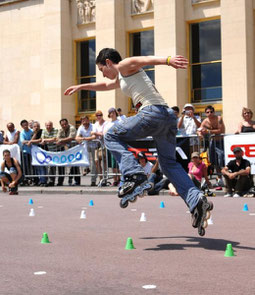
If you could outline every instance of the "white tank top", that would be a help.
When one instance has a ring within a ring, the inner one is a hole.
[[[123,76],[119,72],[119,77],[120,87],[124,94],[132,98],[132,100],[135,107],[140,102],[142,105],[139,110],[140,110],[147,106],[152,105],[163,105],[167,106],[166,102],[164,100],[157,90],[152,82],[142,68],[138,72],[132,75],[128,76]]]
[[[15,138],[15,135],[17,132],[16,128],[12,133],[8,131],[7,130],[7,134],[6,134],[9,141],[9,142],[13,142]]]

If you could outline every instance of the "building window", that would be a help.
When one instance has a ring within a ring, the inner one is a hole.
[[[91,83],[96,81],[96,76],[95,53],[95,39],[85,41],[77,42],[77,84]],[[96,91],[91,91],[83,90],[78,93],[78,112],[91,112],[96,110]]]
[[[213,20],[190,24],[190,59],[191,65],[190,69],[191,81],[191,101],[195,103],[198,102],[209,102],[222,100],[222,82],[221,59],[221,30],[220,21],[219,19]]]
[[[129,38],[129,42],[130,46],[129,50],[130,56],[141,56],[154,55],[154,30],[145,30],[147,31],[143,31],[134,33],[130,33]],[[155,82],[154,70],[154,66],[147,66],[143,68],[148,76],[149,76],[153,83]]]

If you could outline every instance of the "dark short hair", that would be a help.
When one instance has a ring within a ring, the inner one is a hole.
[[[3,151],[3,155],[8,152],[10,155],[10,150],[6,149],[4,150]]]
[[[209,105],[205,108],[205,112],[208,110],[212,110],[210,111],[215,112],[215,110],[213,106]]]
[[[118,51],[112,48],[103,48],[99,53],[96,59],[96,64],[99,64],[106,65],[106,59],[108,59],[112,61],[113,63],[118,64],[122,59]]]
[[[146,163],[147,163],[148,160],[144,152],[139,152],[137,156],[138,158],[138,162],[139,160],[140,159],[145,159]]]
[[[81,122],[82,121],[86,119],[89,120],[89,117],[87,115],[80,118]]]
[[[122,112],[122,109],[121,108],[117,108],[117,112]]]
[[[20,122],[21,127],[23,123],[28,123],[28,121],[24,119]]]
[[[173,110],[179,113],[180,111],[179,107],[177,106],[173,106],[172,109]]]
[[[65,118],[64,118],[60,120],[59,123],[60,124],[65,121],[67,124],[68,122],[69,121]]]

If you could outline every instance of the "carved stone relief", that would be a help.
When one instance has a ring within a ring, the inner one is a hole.
[[[77,7],[78,13],[78,24],[85,24],[93,22],[95,22],[95,16],[96,0],[76,0]]]
[[[154,0],[132,0],[132,14],[136,14],[145,13],[151,11],[153,11],[153,4]]]

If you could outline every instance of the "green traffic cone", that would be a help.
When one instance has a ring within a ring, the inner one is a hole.
[[[225,255],[223,256],[227,257],[231,257],[235,256],[234,253],[232,246],[232,244],[228,243],[230,244],[227,244],[225,252]]]
[[[42,244],[46,243],[50,243],[48,236],[48,234],[46,233],[44,233],[42,238],[41,243],[44,243]]]
[[[128,250],[130,250],[135,249],[135,248],[133,244],[132,238],[129,237],[127,240],[125,249]]]

